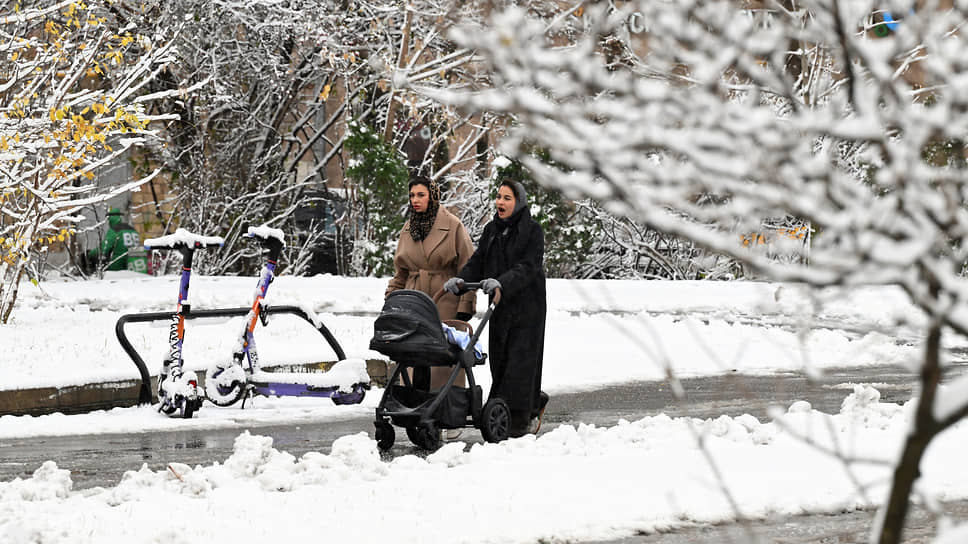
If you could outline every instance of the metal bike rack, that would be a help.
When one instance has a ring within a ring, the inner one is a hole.
[[[139,405],[151,404],[151,392],[150,375],[144,361],[128,339],[124,329],[126,323],[137,323],[157,321],[171,321],[174,313],[168,310],[167,312],[150,312],[124,315],[119,318],[115,328],[117,338],[125,351],[135,364],[139,371],[142,383],[139,393]],[[345,360],[345,353],[329,329],[321,322],[316,326],[315,321],[302,307],[289,305],[273,306],[266,305],[263,311],[262,315],[266,320],[270,314],[283,313],[296,315],[308,322],[324,337],[337,356],[337,360]],[[250,307],[201,310],[182,309],[185,319],[236,317],[245,316],[251,311]]]

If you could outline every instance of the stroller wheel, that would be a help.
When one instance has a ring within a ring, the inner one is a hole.
[[[431,421],[418,426],[407,428],[408,436],[415,445],[421,448],[431,451],[436,451],[441,446],[440,431]]]
[[[480,429],[483,437],[487,442],[494,443],[500,442],[508,438],[510,425],[510,412],[506,402],[502,399],[498,398],[488,399],[481,412],[481,416]]]
[[[419,432],[419,426],[414,425],[405,427],[406,434],[409,440],[415,445],[420,446],[422,438]]]
[[[391,424],[385,421],[379,420],[374,422],[375,428],[375,437],[379,449],[384,451],[389,450],[393,446],[395,439],[395,433]]]

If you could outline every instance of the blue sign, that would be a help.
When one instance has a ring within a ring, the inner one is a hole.
[[[896,31],[899,25],[899,21],[893,18],[892,14],[888,11],[884,10],[883,13],[883,18],[884,22],[888,28],[892,31]]]

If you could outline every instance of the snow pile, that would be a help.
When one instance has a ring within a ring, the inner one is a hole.
[[[243,432],[236,440],[233,454],[222,463],[194,467],[172,462],[165,471],[129,471],[114,489],[71,493],[69,476],[49,462],[30,479],[1,484],[0,538],[43,533],[46,543],[103,542],[107,544],[153,542],[168,532],[171,519],[191,519],[204,511],[206,520],[177,535],[186,543],[269,538],[310,541],[324,528],[359,527],[368,540],[390,539],[404,543],[427,542],[428,535],[447,536],[449,542],[521,542],[608,539],[683,525],[807,512],[835,512],[870,507],[882,497],[891,457],[908,426],[906,408],[880,401],[877,390],[860,386],[846,398],[839,414],[822,414],[801,401],[768,423],[747,415],[703,420],[659,415],[608,427],[589,425],[561,426],[537,438],[531,435],[497,444],[450,443],[424,459],[410,454],[385,462],[366,433],[345,436],[334,442],[331,454],[308,453],[299,458],[273,448],[271,438]],[[968,473],[949,471],[953,457],[929,454],[923,467],[925,486],[949,499],[968,497]],[[848,466],[806,443],[805,439],[866,462]],[[958,427],[949,438],[968,442],[968,431]],[[24,489],[33,489],[34,500],[19,500]],[[723,489],[740,510],[734,510]]]
[[[42,501],[65,498],[71,493],[72,485],[69,470],[59,469],[53,461],[46,461],[41,467],[34,471],[32,477],[26,480],[18,478],[10,482],[0,482],[0,505],[12,501]]]
[[[846,398],[842,404],[841,413],[850,424],[883,429],[887,429],[898,414],[904,409],[896,404],[880,402],[880,392],[871,386],[861,385],[855,385],[853,393]]]

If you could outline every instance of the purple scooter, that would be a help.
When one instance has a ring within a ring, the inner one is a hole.
[[[268,372],[261,369],[254,334],[255,328],[260,321],[266,326],[267,313],[275,310],[264,303],[268,288],[275,276],[276,267],[284,245],[284,232],[264,226],[247,228],[247,236],[256,240],[267,250],[267,259],[260,276],[253,302],[246,316],[244,325],[230,361],[217,363],[207,371],[206,396],[214,405],[228,406],[245,399],[255,394],[266,396],[295,396],[328,397],[336,404],[357,404],[362,401],[369,386],[369,376],[366,370],[366,363],[361,359],[347,359],[327,329],[319,323],[314,323],[334,348],[340,360],[325,373],[301,372]]]
[[[200,236],[179,228],[174,234],[155,239],[146,240],[144,246],[146,250],[177,250],[182,254],[183,262],[177,306],[176,311],[171,317],[169,340],[170,347],[168,355],[164,358],[158,382],[159,411],[171,417],[191,418],[196,411],[201,407],[204,396],[204,391],[195,372],[191,370],[183,370],[183,348],[185,333],[185,320],[190,311],[188,296],[194,250],[221,246],[224,242],[222,238]]]

